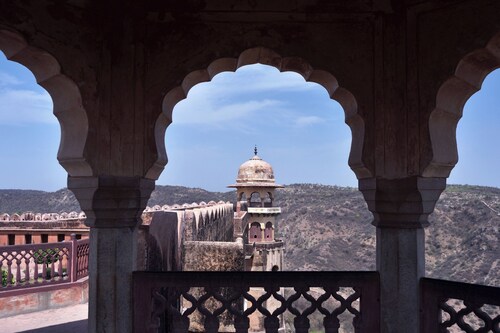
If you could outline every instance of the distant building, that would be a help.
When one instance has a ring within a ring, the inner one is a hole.
[[[71,234],[75,234],[77,239],[84,238],[88,238],[89,232],[89,228],[84,224],[86,217],[84,213],[71,212],[69,213],[64,212],[59,214],[55,213],[40,213],[26,212],[21,214],[14,214],[10,215],[6,213],[0,214],[0,246],[48,243],[67,241],[71,240]]]
[[[277,271],[282,270],[283,264],[283,256],[284,244],[282,240],[275,239],[275,233],[277,217],[281,212],[281,207],[274,207],[274,192],[276,188],[284,187],[275,183],[274,173],[271,165],[260,158],[257,154],[257,149],[255,149],[255,154],[252,158],[241,165],[238,172],[236,183],[228,186],[237,190],[237,206],[235,214],[235,224],[239,225],[240,220],[245,219],[245,223],[240,224],[245,227],[241,235],[244,241],[246,251],[245,270],[252,271]]]

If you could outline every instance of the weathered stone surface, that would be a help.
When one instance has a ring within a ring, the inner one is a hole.
[[[0,298],[0,318],[26,313],[61,307],[88,302],[88,280],[86,279],[76,284],[74,284],[69,288],[55,288],[54,290],[44,291],[39,291],[18,296],[10,296]]]
[[[184,271],[244,271],[244,251],[242,242],[208,242],[198,241],[194,242],[190,241],[188,242],[184,242],[183,249],[183,258],[182,262]]]

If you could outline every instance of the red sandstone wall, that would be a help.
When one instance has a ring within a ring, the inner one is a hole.
[[[2,318],[14,315],[68,306],[88,302],[88,279],[84,279],[76,283],[68,284],[66,288],[65,288],[60,285],[56,287],[60,289],[37,292],[14,296],[3,296],[0,292],[0,318]],[[12,292],[2,292],[5,294],[12,294]]]

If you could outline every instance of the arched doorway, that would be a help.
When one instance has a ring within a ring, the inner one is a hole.
[[[260,223],[256,222],[252,222],[249,229],[248,234],[248,239],[249,243],[262,241],[262,231],[260,225]]]
[[[20,63],[31,71],[35,77],[38,84],[44,88],[51,96],[53,103],[53,112],[58,120],[61,127],[61,139],[57,156],[59,163],[63,166],[70,176],[92,176],[92,170],[82,154],[87,136],[88,126],[87,116],[81,102],[82,99],[77,85],[61,72],[61,68],[56,59],[48,53],[35,47],[29,46],[21,35],[9,30],[0,30],[0,49],[5,55],[7,59]]]
[[[430,226],[426,231],[426,255],[429,260],[426,267],[427,275],[437,278],[487,285],[499,286],[500,269],[492,262],[498,252],[498,234],[496,226],[500,223],[498,202],[500,181],[497,173],[500,166],[500,155],[495,153],[500,144],[500,137],[497,130],[500,123],[500,99],[498,92],[500,85],[500,69],[496,69],[485,77],[480,90],[468,99],[463,108],[463,116],[458,124],[456,134],[457,140],[458,162],[451,172],[446,189],[441,196],[430,219]],[[474,274],[480,270],[482,274]]]
[[[165,130],[172,122],[176,123],[177,111],[173,113],[174,109],[179,102],[187,98],[188,94],[192,88],[194,92],[205,85],[198,84],[213,80],[217,82],[219,73],[225,72],[244,71],[246,65],[263,64],[273,66],[281,72],[295,72],[308,82],[313,82],[319,84],[326,90],[328,98],[337,101],[342,107],[346,122],[351,129],[352,139],[349,150],[349,164],[358,177],[369,177],[371,174],[365,166],[361,159],[364,136],[364,122],[357,112],[357,104],[353,95],[345,89],[340,87],[335,77],[330,73],[315,69],[302,59],[281,57],[272,51],[261,47],[257,47],[243,51],[238,59],[224,58],[215,60],[205,69],[189,73],[184,79],[182,85],[170,90],[163,100],[163,111],[156,123],[155,129],[157,149],[159,156],[159,161],[166,161],[165,144]],[[293,114],[290,119],[294,119],[298,125],[308,125],[322,120],[315,117],[304,117],[300,118]],[[231,118],[238,114],[238,108],[236,107],[217,114],[206,112],[216,119],[224,118],[229,114]],[[203,113],[207,110],[207,98],[210,96],[205,94],[197,108]],[[240,153],[239,162],[248,152],[240,145],[239,149],[235,151]],[[206,121],[196,126],[196,131],[203,131]],[[232,125],[240,125],[245,123],[239,119]],[[238,84],[233,84],[232,90],[239,89]],[[273,105],[264,106],[264,108],[273,110]],[[250,147],[257,142],[247,141]],[[197,147],[193,152],[199,152],[201,147]],[[219,126],[218,131],[224,130],[224,126]],[[167,142],[169,139],[170,132],[167,132]],[[265,143],[264,138],[258,141]],[[160,177],[159,183],[163,182]],[[250,107],[246,105],[241,107]],[[210,133],[214,133],[213,129]]]

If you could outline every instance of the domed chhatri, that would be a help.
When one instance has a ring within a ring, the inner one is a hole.
[[[236,181],[236,184],[229,185],[228,187],[234,188],[241,187],[262,187],[279,188],[284,187],[275,183],[274,173],[272,166],[257,155],[257,148],[255,148],[253,157],[244,163],[239,167],[238,174]]]

